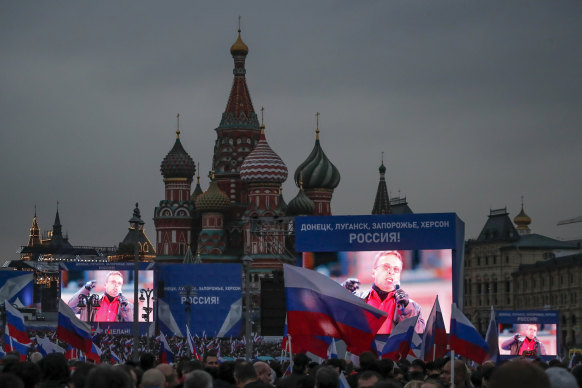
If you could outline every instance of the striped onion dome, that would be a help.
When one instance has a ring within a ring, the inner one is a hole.
[[[210,184],[208,190],[197,197],[195,203],[196,209],[202,212],[225,212],[231,208],[231,203],[229,198],[227,194],[219,188],[217,182],[213,180]]]
[[[255,148],[245,159],[240,168],[240,172],[241,180],[246,183],[282,183],[287,179],[288,173],[287,167],[282,160],[271,148],[267,142],[264,131],[264,127],[262,124],[260,138]]]
[[[319,137],[319,131],[318,129],[314,147],[307,159],[299,166],[295,172],[294,177],[296,183],[299,187],[300,174],[302,173],[303,188],[308,189],[322,188],[329,189],[335,189],[338,185],[340,181],[340,175],[338,170],[326,156],[320,144]]]

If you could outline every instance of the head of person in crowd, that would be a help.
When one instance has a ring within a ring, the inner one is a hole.
[[[144,372],[152,368],[154,368],[157,363],[157,358],[154,354],[147,352],[141,354],[139,360],[139,366]]]
[[[314,388],[316,382],[315,377],[309,374],[307,374],[298,378],[297,382],[296,383],[296,388]]]
[[[28,361],[26,362],[19,362],[11,364],[6,366],[4,372],[13,374],[17,376],[21,379],[24,384],[24,388],[35,388],[40,381],[41,377],[41,370],[39,366],[32,362]]]
[[[203,359],[204,370],[205,370],[213,376],[213,378],[217,378],[218,374],[219,361],[218,358],[217,352],[213,350],[210,350],[204,354]]]
[[[17,376],[11,373],[0,372],[0,387],[21,388],[25,388],[23,381]]]
[[[333,358],[332,359],[328,359],[323,361],[322,365],[327,366],[329,366],[335,368],[338,373],[339,373],[345,370],[345,362],[343,359]]]
[[[309,358],[306,354],[302,353],[299,353],[294,356],[293,360],[293,364],[292,373],[297,374],[306,374],[308,369],[308,366],[311,360]]]
[[[576,378],[577,381],[579,386],[582,387],[582,364],[577,364],[571,371],[572,375]]]
[[[256,371],[252,363],[245,361],[236,363],[234,371],[234,378],[236,382],[236,388],[242,388],[248,384],[257,381],[258,377]]]
[[[231,361],[225,361],[221,363],[220,364],[218,368],[218,379],[219,379],[233,386],[237,384],[234,378],[234,371],[236,363],[237,362]]]
[[[505,363],[494,370],[489,381],[488,388],[515,388],[519,387],[538,388],[551,388],[550,382],[548,377],[541,368],[534,363],[528,360],[516,359],[516,360]]]
[[[444,384],[450,384],[451,380],[451,369],[454,365],[454,383],[456,388],[462,388],[471,387],[470,377],[470,373],[468,368],[465,363],[461,360],[454,360],[454,364],[451,359],[445,363],[445,364],[442,370],[441,379]]]
[[[258,379],[266,384],[271,384],[271,367],[266,363],[262,361],[258,361],[253,364],[258,377]]]
[[[367,370],[360,373],[357,378],[357,388],[370,388],[382,379],[382,375],[375,371],[371,370]]]
[[[75,388],[83,388],[86,386],[86,382],[89,374],[92,369],[96,367],[96,364],[85,363],[79,364],[81,365],[76,366],[74,370],[71,374],[70,380],[70,384]]]
[[[127,363],[123,364],[118,364],[114,366],[121,369],[124,371],[130,376],[133,386],[137,388],[141,375],[139,375],[139,371],[137,367],[130,363],[125,362]]]
[[[377,356],[373,353],[368,351],[360,354],[359,358],[360,370],[366,370],[373,369],[373,367],[377,360]]]
[[[163,388],[165,383],[165,377],[163,373],[159,370],[155,368],[150,368],[143,373],[140,384],[139,388]]]
[[[85,388],[133,388],[131,378],[127,372],[120,368],[116,368],[109,365],[104,364],[94,367],[89,373],[85,382]]]
[[[427,378],[436,379],[440,379],[441,369],[437,364],[438,363],[434,361],[430,361],[425,364],[425,367]]]
[[[373,370],[378,371],[384,379],[385,378],[392,377],[393,375],[395,364],[393,360],[389,359],[380,359],[380,360],[375,361]]]
[[[192,371],[185,376],[183,387],[186,388],[213,388],[213,379],[211,375],[207,372],[201,369],[197,369]]]
[[[193,359],[189,359],[191,360],[181,360],[177,365],[176,371],[177,371],[179,379],[183,380],[187,374],[195,370],[201,370],[203,369],[203,365],[201,361]]]
[[[316,382],[316,388],[339,388],[340,386],[339,377],[339,373],[333,367],[327,366],[323,366],[318,368],[315,376]]]
[[[551,367],[547,369],[546,368],[545,372],[549,379],[552,388],[579,388],[576,379],[566,368],[562,367]]]
[[[480,370],[481,374],[481,387],[486,388],[489,386],[489,382],[492,374],[495,369],[495,364],[491,363],[486,363],[482,365]]]
[[[39,352],[33,352],[29,357],[30,361],[34,363],[38,363],[43,357],[43,355]]]
[[[423,374],[427,373],[426,372],[426,365],[424,361],[420,359],[414,359],[409,367],[408,371],[409,373],[416,372],[420,372]]]
[[[165,385],[166,388],[172,388],[176,387],[179,383],[178,375],[176,370],[173,366],[166,363],[161,363],[156,366],[157,369],[161,371],[164,375],[166,384]]]
[[[408,381],[404,386],[404,388],[421,388],[422,384],[423,384],[423,380],[410,380],[412,381]]]
[[[41,369],[41,380],[46,382],[47,381],[64,384],[68,382],[70,377],[70,372],[69,368],[68,363],[63,353],[50,353],[40,361],[39,365]]]
[[[422,383],[421,388],[445,388],[445,387],[440,379],[430,378],[428,378]]]

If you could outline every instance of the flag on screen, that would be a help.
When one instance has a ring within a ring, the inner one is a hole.
[[[437,295],[426,324],[425,330],[423,334],[420,357],[422,359],[426,362],[434,360],[445,356],[447,352],[447,345],[448,341],[443,317]]]
[[[476,362],[481,363],[488,358],[489,347],[481,335],[467,318],[457,307],[455,303],[453,303],[452,307],[450,331],[450,349],[460,355]]]
[[[388,339],[381,352],[381,358],[385,359],[388,358],[397,361],[406,357],[411,349],[411,344],[415,330],[415,326],[419,316],[413,316],[413,317],[405,319],[397,324],[392,330]]]
[[[491,306],[491,312],[489,325],[486,334],[485,341],[489,347],[488,358],[496,363],[500,355],[499,351],[498,326],[496,320],[495,312],[493,306]]]
[[[284,269],[284,280],[286,292],[288,332],[293,340],[294,352],[298,352],[297,346],[310,347],[309,342],[305,339],[319,336],[336,338],[344,340],[349,351],[356,354],[369,350],[375,334],[387,317],[386,313],[369,305],[356,296],[350,293],[333,280],[315,271],[285,264]],[[324,358],[327,351],[325,346]]]
[[[89,324],[78,319],[75,314],[67,304],[61,299],[59,301],[58,317],[57,338],[84,352],[86,357],[96,362],[100,362],[100,350],[96,347],[92,341],[92,337],[91,328]]]

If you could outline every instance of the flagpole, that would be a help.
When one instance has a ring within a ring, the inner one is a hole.
[[[454,379],[455,361],[455,354],[454,350],[451,350],[451,371],[450,375],[451,377],[450,386],[453,387],[454,387]]]

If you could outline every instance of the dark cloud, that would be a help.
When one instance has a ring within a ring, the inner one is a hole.
[[[343,176],[331,206],[335,214],[369,214],[375,195],[381,151],[388,169],[388,185],[392,195],[406,195],[415,212],[457,212],[466,223],[467,238],[477,236],[491,208],[507,207],[512,217],[519,213],[522,194],[534,231],[554,237],[582,237],[582,224],[556,227],[557,221],[582,215],[580,171],[582,140],[582,45],[581,2],[510,1],[476,2],[441,1],[371,2],[334,1],[277,3],[267,1],[194,3],[189,1],[91,2],[3,2],[0,8],[0,82],[0,140],[2,228],[0,259],[15,258],[16,248],[25,243],[36,203],[42,229],[50,229],[59,200],[61,220],[74,245],[115,245],[124,237],[135,201],[139,202],[150,238],[154,240],[153,209],[164,193],[159,164],[174,142],[177,112],[181,114],[182,141],[189,154],[200,163],[202,182],[206,188],[216,129],[225,106],[232,81],[232,59],[228,50],[236,38],[237,16],[242,15],[243,38],[249,47],[246,76],[256,110],[264,105],[268,141],[293,173],[310,152],[314,144],[315,114],[319,110],[322,147]],[[283,187],[288,201],[298,192],[290,179]]]

